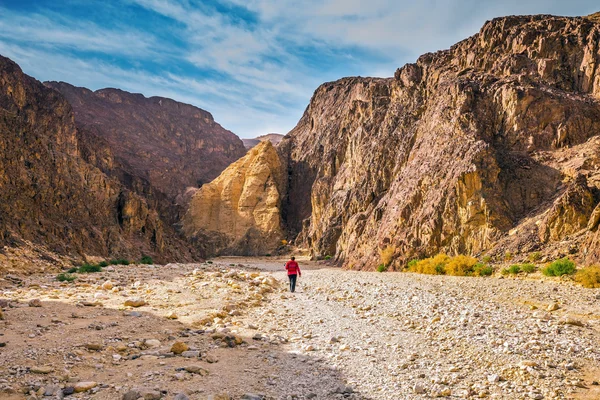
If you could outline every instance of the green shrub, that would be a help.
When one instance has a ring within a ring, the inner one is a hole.
[[[511,265],[508,269],[508,273],[513,274],[519,274],[521,271],[521,266],[518,264],[513,264],[515,265]]]
[[[510,273],[508,268],[505,268],[501,270],[501,274],[505,276],[509,274]]]
[[[207,260],[209,261],[206,261],[207,264],[213,264],[213,261]]]
[[[580,283],[583,286],[587,288],[600,288],[600,266],[596,265],[591,266],[587,267],[581,269],[576,273],[574,278],[576,282]]]
[[[69,269],[68,268],[67,273],[75,273],[79,270],[78,269],[77,267],[73,267]]]
[[[410,261],[409,261],[406,267],[406,269],[410,269],[415,267],[416,265],[420,260],[418,259],[414,259]]]
[[[387,271],[387,267],[383,264],[381,264],[377,267],[377,271],[379,272],[383,272]]]
[[[533,252],[528,255],[529,260],[532,262],[536,262],[540,260],[541,260],[542,256],[543,255],[539,252]]]
[[[103,262],[98,263],[99,266],[103,268],[109,266],[109,263],[105,261],[101,261]]]
[[[153,259],[149,256],[144,255],[140,260],[139,264],[154,264],[153,261]]]
[[[90,264],[86,263],[79,267],[78,272],[81,273],[90,273],[101,272],[103,268],[99,265],[95,264]]]
[[[111,266],[112,265],[129,265],[130,263],[130,261],[125,259],[114,259],[110,261]]]
[[[264,255],[267,257],[271,257],[271,255],[272,254],[268,253]]]
[[[492,267],[484,263],[477,263],[473,268],[473,275],[478,276],[490,276],[493,274],[494,270]]]
[[[323,258],[326,260],[330,260],[332,257],[333,256],[327,255]]]
[[[61,273],[57,275],[56,279],[61,282],[73,282],[77,277],[71,274],[67,273]]]
[[[529,263],[526,263],[521,265],[521,270],[526,273],[532,273],[536,271],[537,269],[537,267],[533,264]]]
[[[492,257],[488,255],[482,257],[482,262],[486,264],[488,264],[492,261]]]
[[[570,275],[575,273],[576,269],[575,263],[565,257],[565,258],[560,259],[553,262],[542,270],[542,273],[547,276],[561,276],[566,274]]]

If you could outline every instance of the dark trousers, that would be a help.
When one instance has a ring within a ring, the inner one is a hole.
[[[288,276],[290,283],[290,290],[291,292],[295,292],[295,290],[297,275],[295,274],[293,275],[288,275]]]

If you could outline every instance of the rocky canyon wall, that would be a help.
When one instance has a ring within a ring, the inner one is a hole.
[[[144,199],[122,185],[85,160],[85,146],[81,140],[81,133],[76,126],[70,104],[58,93],[23,73],[15,63],[0,56],[0,253],[5,253],[11,249],[28,244],[40,246],[52,253],[72,256],[80,259],[88,255],[138,258],[142,253],[155,256],[159,260],[190,260],[198,256],[198,252],[187,245],[170,226],[165,226],[156,211]],[[102,157],[106,163],[112,162],[112,154],[108,150]]]

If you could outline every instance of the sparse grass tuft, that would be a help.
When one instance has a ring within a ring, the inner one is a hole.
[[[537,269],[537,268],[534,264],[530,263],[526,263],[521,265],[521,270],[526,273],[528,274],[530,273],[534,273]]]
[[[508,251],[506,251],[504,255],[504,259],[505,261],[509,261],[513,259],[514,255],[512,252]]]
[[[570,275],[575,273],[576,269],[575,263],[565,257],[565,258],[560,259],[553,262],[542,270],[542,273],[546,276],[555,276]]]
[[[381,264],[377,267],[377,271],[379,272],[383,272],[387,271],[387,267],[383,264]]]
[[[327,255],[324,257],[324,260],[330,260],[332,257],[333,256]]]
[[[583,286],[587,288],[600,288],[600,266],[596,265],[592,265],[594,266],[589,266],[578,270],[574,277],[575,281],[579,283]]]
[[[532,262],[534,263],[540,261],[542,257],[542,254],[539,252],[533,252],[528,255],[528,259]]]
[[[380,250],[380,253],[381,263],[385,266],[386,270],[390,265],[393,259],[395,251],[395,247],[391,246],[388,246],[382,250]]]
[[[141,259],[140,260],[139,264],[143,264],[150,265],[154,264],[153,261],[153,259],[149,256],[143,255]]]
[[[492,261],[492,257],[488,255],[482,257],[482,262],[486,264],[488,264]]]
[[[77,277],[71,274],[67,273],[61,273],[57,275],[56,279],[61,282],[72,282],[77,279]]]
[[[101,272],[103,268],[99,265],[95,264],[90,264],[86,263],[79,267],[78,272],[81,273],[90,273]]]

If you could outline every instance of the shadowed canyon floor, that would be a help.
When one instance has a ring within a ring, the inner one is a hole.
[[[600,291],[549,281],[514,279],[445,277],[398,273],[375,273],[344,271],[302,260],[303,272],[296,294],[288,293],[281,260],[273,258],[218,258],[213,264],[110,267],[97,274],[80,274],[73,284],[56,282],[54,274],[0,279],[0,305],[3,310],[0,335],[0,399],[61,398],[62,391],[81,390],[66,398],[95,399],[343,399],[495,398],[500,399],[597,399],[600,364]],[[124,306],[129,299],[147,303],[138,307]]]

